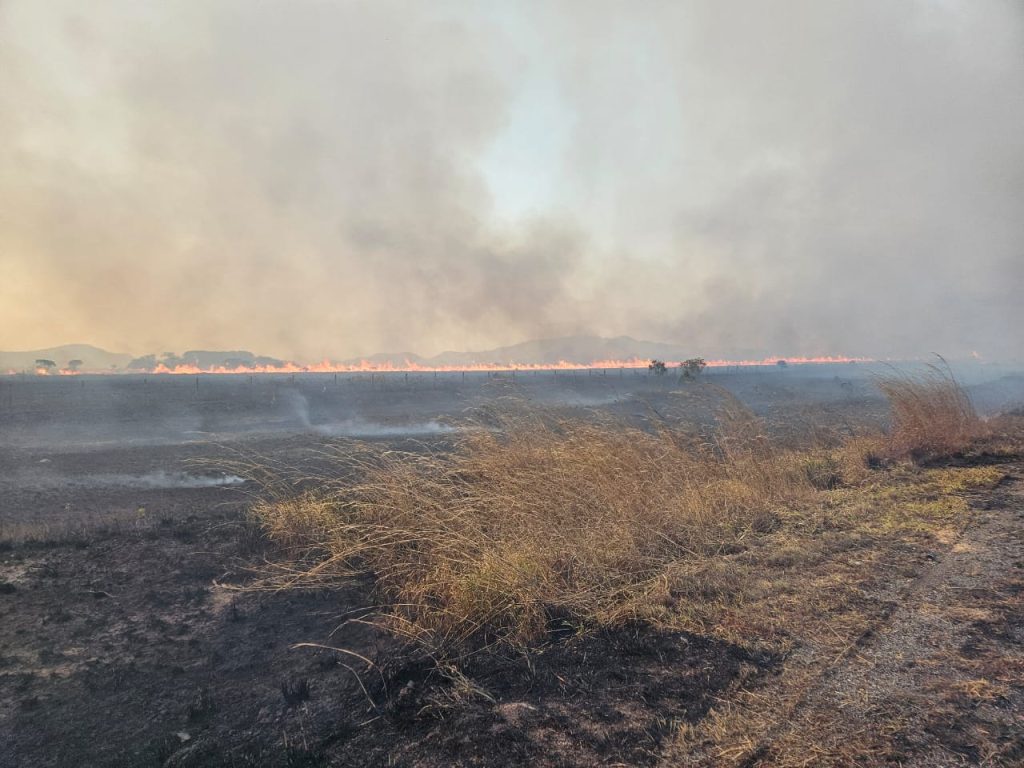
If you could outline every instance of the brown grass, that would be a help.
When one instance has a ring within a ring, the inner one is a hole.
[[[783,518],[793,519],[835,487],[863,484],[875,467],[894,458],[932,457],[962,450],[982,433],[982,425],[963,390],[949,372],[935,367],[920,375],[894,374],[878,381],[893,410],[889,435],[852,438],[837,448],[794,450],[769,441],[760,422],[736,404],[720,416],[718,431],[711,435],[675,430],[663,421],[646,430],[612,421],[568,419],[512,401],[478,414],[475,428],[461,434],[450,450],[409,453],[366,449],[339,456],[330,477],[303,481],[304,493],[278,493],[256,505],[255,514],[270,538],[285,550],[275,583],[289,587],[334,585],[370,575],[381,611],[376,620],[443,655],[497,643],[531,648],[555,634],[586,631],[639,618],[679,626],[704,610],[686,603],[712,601],[729,590],[729,557],[761,539]]]
[[[619,424],[562,420],[537,411],[466,433],[452,451],[433,453],[386,452],[358,459],[361,483],[258,504],[255,511],[271,537],[285,547],[296,566],[284,572],[288,585],[331,584],[362,574],[372,574],[388,626],[443,652],[498,642],[524,647],[543,642],[551,632],[575,632],[641,617],[652,619],[671,598],[673,574],[687,571],[679,565],[738,550],[746,540],[773,527],[776,511],[813,493],[813,479],[799,457],[772,447],[753,419],[736,419],[706,442],[664,428],[651,433]]]
[[[924,372],[915,374],[893,372],[877,379],[877,384],[890,403],[892,424],[888,440],[888,451],[895,457],[923,458],[955,454],[967,448],[983,434],[983,425],[966,393],[947,366],[929,366]]]

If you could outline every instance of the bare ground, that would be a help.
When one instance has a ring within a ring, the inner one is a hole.
[[[697,721],[712,704],[715,692],[771,666],[773,660],[712,638],[633,627],[576,642],[557,643],[534,659],[491,655],[464,668],[465,678],[415,658],[369,626],[343,622],[346,610],[367,602],[357,587],[350,594],[237,592],[230,588],[250,578],[237,558],[240,527],[229,520],[190,521],[24,548],[6,554],[2,565],[0,691],[0,764],[13,766],[428,765],[590,765],[598,763],[654,764],[661,742],[679,720]],[[345,652],[295,646],[303,641],[343,648]],[[354,658],[353,652],[373,661],[371,667]]]

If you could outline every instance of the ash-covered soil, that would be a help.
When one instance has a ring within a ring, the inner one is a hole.
[[[441,445],[466,412],[508,394],[585,415],[594,409],[639,422],[685,414],[697,429],[731,396],[767,418],[780,435],[800,440],[806,423],[852,433],[884,422],[885,410],[867,378],[838,372],[802,377],[791,371],[718,375],[700,386],[622,373],[503,377],[349,377],[213,378],[170,380],[135,378],[3,382],[0,388],[0,766],[429,766],[729,764],[730,757],[711,749],[680,755],[672,750],[681,730],[710,722],[744,696],[768,695],[788,675],[786,654],[758,644],[636,626],[588,638],[564,638],[555,630],[546,650],[529,658],[496,652],[480,653],[457,670],[436,665],[359,619],[369,604],[368,584],[333,593],[255,591],[269,553],[244,513],[257,489],[226,467],[232,460],[265,461],[301,472],[330,460],[323,450],[359,438],[412,449],[421,444]],[[938,723],[922,713],[910,726],[945,736],[905,737],[910,759],[970,739],[975,729],[1002,727],[1009,738],[1021,735],[1018,689],[993,672],[1000,661],[1020,659],[1020,553],[1010,521],[1019,526],[1019,491],[1003,488],[988,506],[1013,510],[962,541],[982,550],[976,575],[963,575],[974,560],[959,552],[906,612],[894,611],[892,627],[911,626],[953,648],[965,665],[952,682],[991,681],[985,709],[948,699],[953,713]],[[871,681],[879,669],[889,678],[922,686],[941,649],[900,650],[888,624],[877,627],[877,642],[842,660],[840,697],[891,696]],[[954,633],[914,615],[917,604],[967,611],[973,598],[985,605]],[[872,709],[861,707],[828,728],[870,729]],[[762,744],[752,765],[785,764],[777,752]],[[889,658],[897,650],[922,664],[891,673]],[[788,729],[777,723],[763,732],[785,745]],[[968,746],[957,752],[968,765],[986,757]],[[809,703],[792,712],[814,723]]]
[[[532,660],[489,653],[463,668],[473,682],[439,670],[372,626],[345,621],[371,601],[357,586],[349,594],[246,591],[262,574],[264,545],[244,517],[245,497],[234,487],[121,491],[102,486],[81,486],[93,506],[143,500],[150,506],[143,518],[47,532],[47,537],[0,550],[0,758],[0,765],[64,766],[463,765],[592,765],[598,763],[654,764],[662,741],[676,723],[701,718],[720,691],[771,668],[773,659],[709,638],[634,628],[583,640],[556,643]]]
[[[557,643],[532,660],[488,655],[465,667],[473,686],[413,659],[391,639],[362,623],[343,623],[347,612],[367,603],[357,588],[351,594],[240,592],[232,589],[249,581],[248,567],[259,563],[245,547],[246,533],[227,514],[5,552],[2,567],[0,689],[0,764],[16,766],[411,765],[534,765],[655,764],[663,738],[680,722],[699,720],[722,691],[771,669],[774,660],[710,638],[636,628],[588,639]],[[294,646],[310,642],[346,650]]]

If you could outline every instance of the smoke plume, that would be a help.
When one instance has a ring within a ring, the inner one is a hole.
[[[7,0],[0,13],[0,349],[83,341],[135,353],[223,347],[303,360],[409,349],[426,354],[574,333],[622,334],[681,343],[708,357],[838,353],[877,356],[980,352],[990,358],[1021,356],[1024,314],[1024,9],[1014,0],[795,0],[782,7],[753,1],[481,3],[195,1],[154,5],[120,0],[91,4]]]

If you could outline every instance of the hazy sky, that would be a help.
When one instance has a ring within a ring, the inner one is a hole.
[[[163,3],[0,0],[0,350],[83,342],[135,353],[237,347],[304,360],[402,350],[431,354],[575,333],[620,334],[681,343],[708,357],[812,354],[1024,356],[1024,4],[1017,0],[838,0],[626,2],[357,2],[297,0],[178,0]]]

